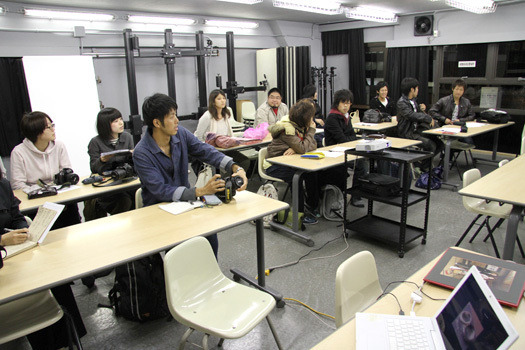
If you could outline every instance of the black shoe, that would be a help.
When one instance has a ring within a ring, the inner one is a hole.
[[[93,276],[89,276],[81,279],[83,285],[84,285],[89,289],[93,288],[95,285],[95,277]]]
[[[366,207],[365,206],[364,201],[360,198],[352,197],[351,200],[351,205],[355,207],[362,208]]]

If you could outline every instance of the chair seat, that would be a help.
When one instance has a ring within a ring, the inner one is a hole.
[[[461,142],[457,140],[452,140],[451,143],[451,149],[462,151],[465,151],[475,149],[475,145],[462,142]]]
[[[234,282],[225,277],[219,281],[215,280],[212,286],[208,286],[200,291],[196,291],[184,299],[184,304],[178,306],[179,316],[184,318],[181,322],[201,332],[227,339],[235,339],[243,336],[249,332],[275,308],[275,299],[269,294]]]
[[[41,292],[0,305],[0,344],[8,342],[47,327],[59,321],[63,316],[63,311],[49,290]]]
[[[498,202],[493,201],[488,203],[484,200],[479,199],[474,203],[469,203],[467,210],[474,213],[494,217],[506,219],[508,218],[512,209],[512,205],[508,204],[504,204],[500,206]]]

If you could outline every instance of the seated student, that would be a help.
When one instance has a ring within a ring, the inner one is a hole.
[[[357,136],[353,128],[349,112],[351,106],[354,98],[353,94],[350,90],[342,89],[344,90],[339,90],[334,93],[334,98],[329,115],[327,116],[325,126],[325,144],[328,146],[347,142],[357,140]],[[362,176],[366,173],[365,165],[363,159],[358,159],[355,163],[353,182],[355,184],[358,178]],[[361,198],[352,196],[351,200],[351,204],[356,207],[364,207],[364,203]]]
[[[225,181],[220,179],[220,175],[215,175],[203,188],[191,187],[188,178],[188,157],[191,156],[199,160],[228,172],[243,178],[244,184],[238,191],[245,190],[248,182],[244,169],[233,162],[232,158],[223,154],[210,145],[201,142],[191,133],[180,125],[176,115],[177,107],[176,101],[166,95],[157,93],[145,99],[142,108],[144,121],[148,128],[141,140],[136,146],[133,155],[134,165],[141,182],[143,202],[145,206],[168,201],[192,201],[204,195],[211,194],[224,190]],[[210,241],[216,257],[218,252],[218,245],[217,234],[205,237]]]
[[[61,142],[56,140],[55,129],[55,125],[47,114],[40,112],[32,112],[24,115],[21,121],[21,130],[25,138],[22,143],[18,145],[12,150],[10,172],[12,188],[27,191],[39,187],[36,181],[41,180],[47,184],[52,184],[54,180],[55,175],[65,168],[72,168],[65,145]],[[81,219],[78,210],[78,205],[76,203],[67,205],[51,229],[60,228],[80,223]]]
[[[205,142],[208,133],[214,133],[218,135],[233,136],[232,128],[229,122],[230,115],[230,111],[226,106],[226,94],[221,90],[217,89],[212,91],[209,96],[209,101],[208,110],[200,117],[197,128],[194,134],[199,140]],[[225,151],[224,153],[233,158],[234,162],[247,169],[250,165],[250,160],[239,151]]]
[[[316,128],[320,128],[320,129],[324,128],[324,119],[321,108],[318,103],[317,100],[318,95],[317,90],[314,84],[307,84],[303,89],[303,98],[310,99],[313,103],[315,108],[315,112],[314,121],[316,125]],[[315,138],[317,142],[317,147],[322,147],[322,140],[325,136],[323,132],[315,133]]]
[[[288,115],[289,111],[287,105],[281,102],[282,100],[282,96],[281,91],[277,88],[273,88],[268,91],[268,100],[261,104],[257,110],[255,118],[254,127],[264,122],[269,123],[267,124],[272,125],[279,121],[283,116]]]
[[[457,79],[452,86],[452,94],[440,99],[433,105],[429,111],[429,113],[439,124],[439,126],[447,125],[451,125],[455,122],[464,122],[475,120],[475,115],[470,102],[467,98],[463,97],[467,84],[463,79]],[[470,138],[459,138],[458,141],[473,144],[473,139],[469,137]]]
[[[397,103],[397,116],[398,124],[397,126],[398,136],[402,138],[418,140],[422,142],[419,147],[426,151],[432,152],[434,156],[439,154],[443,148],[443,143],[438,139],[431,135],[427,136],[423,136],[422,132],[434,127],[434,119],[429,115],[425,113],[426,106],[423,104],[418,105],[416,100],[419,90],[419,83],[417,79],[408,77],[402,80],[401,85],[401,89],[402,95]],[[429,171],[432,165],[432,159],[421,165],[423,171]]]
[[[4,177],[4,172],[0,170],[0,245],[4,246],[20,244],[26,241],[28,237],[28,224],[19,209],[19,205],[20,201],[14,195],[9,182]],[[27,337],[33,349],[56,349],[67,346],[68,342],[68,332],[66,323],[64,317],[61,320],[50,326],[29,335]],[[87,333],[69,284],[65,284],[50,289],[52,293],[59,304],[66,308],[73,318],[79,337],[83,336]],[[7,228],[12,231],[6,231]]]
[[[270,158],[285,155],[302,154],[318,149],[314,138],[315,132],[315,123],[313,120],[315,113],[315,107],[309,99],[304,99],[299,101],[291,108],[289,116],[284,117],[274,125],[270,126],[269,129],[273,139],[267,149],[268,152],[266,158]],[[305,186],[307,194],[307,204],[313,212],[317,208],[319,200],[319,187],[317,183],[317,174],[313,173],[305,173],[303,177],[306,183]],[[293,177],[295,173],[295,169],[290,167],[272,164],[266,161],[263,165],[268,175],[281,179],[290,184],[292,184]],[[292,191],[299,190],[299,207],[297,208],[299,212],[304,212],[304,202],[302,189],[298,189],[292,188]],[[319,220],[313,215],[306,214],[303,220],[304,224],[317,224]]]
[[[380,81],[376,86],[376,90],[377,96],[373,97],[370,101],[369,105],[370,109],[378,110],[382,113],[387,114],[392,117],[395,117],[397,113],[395,102],[392,99],[388,98],[388,85],[385,81]]]
[[[0,171],[4,174],[6,174],[6,169],[0,156]]]
[[[117,166],[132,163],[131,154],[117,155],[109,155],[101,156],[102,153],[118,150],[133,150],[134,146],[133,137],[128,133],[124,131],[124,124],[121,113],[116,108],[104,108],[98,113],[96,126],[98,135],[92,138],[88,145],[88,152],[90,159],[90,166],[91,172],[101,174],[106,171],[114,170]],[[96,200],[96,205],[101,208],[104,212],[112,215],[127,211],[132,209],[133,201],[133,196],[129,193],[124,192],[122,193],[101,198]],[[86,216],[86,220],[91,219]]]

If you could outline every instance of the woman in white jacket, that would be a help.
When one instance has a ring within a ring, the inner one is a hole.
[[[16,146],[11,153],[11,169],[10,173],[11,185],[14,190],[21,189],[27,192],[38,187],[37,182],[39,179],[48,184],[52,184],[55,175],[65,168],[71,168],[71,163],[65,145],[61,142],[56,140],[55,127],[52,120],[46,113],[40,112],[32,112],[24,115],[21,121],[21,130],[25,138],[22,143]],[[63,212],[57,220],[53,227],[54,229],[78,223],[80,223],[80,216],[78,212],[78,208],[76,204],[71,204],[66,206]]]

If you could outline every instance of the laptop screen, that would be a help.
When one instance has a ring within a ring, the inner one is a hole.
[[[509,336],[503,325],[498,317],[472,274],[470,274],[465,282],[439,314],[437,315],[436,320],[440,329],[445,345],[446,349],[497,349]]]

